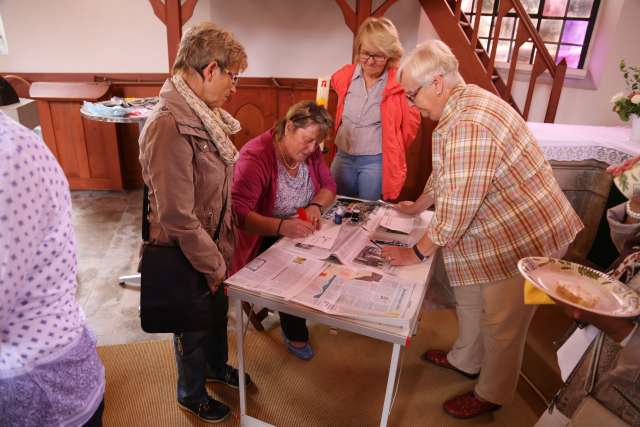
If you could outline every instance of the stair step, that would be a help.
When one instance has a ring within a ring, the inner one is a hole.
[[[492,80],[495,81],[499,79],[500,78],[499,75],[493,74],[491,77]]]
[[[477,48],[476,47],[475,52],[480,54],[481,53],[485,53],[485,50],[482,48]]]
[[[459,22],[462,27],[469,27],[472,25],[468,22],[464,21],[461,21]]]

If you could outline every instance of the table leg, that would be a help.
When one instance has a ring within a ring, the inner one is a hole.
[[[394,344],[393,347],[389,371],[382,416],[380,424],[381,427],[386,427],[388,420],[391,408],[393,397],[398,366],[399,356],[400,351],[401,347],[399,344]]]
[[[236,325],[236,340],[239,377],[240,403],[240,420],[247,415],[246,408],[246,395],[245,372],[244,362],[243,343],[243,313],[241,301],[239,298],[233,298],[233,304],[235,309]]]

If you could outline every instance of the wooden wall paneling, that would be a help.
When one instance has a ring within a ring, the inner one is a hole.
[[[124,98],[139,98],[154,97],[158,96],[164,81],[157,82],[123,82],[113,83],[111,91],[112,95]]]
[[[57,159],[59,159],[59,154],[53,128],[51,112],[50,108],[50,104],[46,101],[38,100],[37,103],[38,113],[39,117],[44,141],[47,146]]]
[[[249,140],[272,127],[278,117],[276,101],[277,99],[277,91],[275,87],[266,86],[243,87],[238,89],[229,102],[224,105],[224,108],[241,123],[242,129],[239,133],[233,136],[234,145],[239,149]]]
[[[84,137],[82,121],[79,111],[80,107],[80,102],[49,102],[50,107],[55,141],[58,151],[58,159],[66,175],[70,179],[82,179],[90,177],[90,171],[88,165],[88,158],[84,143]]]
[[[407,177],[404,185],[398,200],[415,200],[422,192],[432,169],[432,154],[431,150],[432,144],[432,133],[435,128],[436,123],[430,120],[423,119],[422,123],[415,140],[411,145],[407,151],[406,157],[407,161]]]
[[[141,167],[139,161],[139,128],[138,124],[115,124],[116,131],[122,178],[122,184],[125,189],[138,189],[143,187],[143,183],[141,171]]]
[[[101,188],[115,190],[122,190],[123,186],[117,137],[116,130],[116,125],[112,123],[99,122],[83,118],[82,119],[84,134],[84,145],[86,148],[87,162],[89,169],[89,174],[87,182],[91,182],[91,188]]]

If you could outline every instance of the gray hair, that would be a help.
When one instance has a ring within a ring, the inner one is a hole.
[[[448,46],[443,41],[432,39],[417,45],[415,49],[405,58],[398,70],[399,81],[405,73],[414,80],[422,84],[428,84],[436,75],[441,75],[448,86],[453,86],[465,82],[458,70],[459,62]]]
[[[202,69],[215,60],[220,68],[225,69],[236,66],[241,72],[247,68],[247,56],[244,48],[232,33],[228,32],[210,22],[203,22],[191,28],[183,35],[172,70],[174,74],[180,72],[186,72],[191,69],[201,73]]]

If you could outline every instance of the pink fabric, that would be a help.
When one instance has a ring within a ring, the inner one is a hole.
[[[232,262],[231,273],[234,273],[255,257],[262,241],[262,236],[243,232],[246,216],[252,211],[268,217],[272,216],[272,212],[275,201],[277,188],[277,163],[275,149],[273,144],[274,130],[271,129],[246,143],[240,151],[240,156],[235,168],[232,190],[233,210],[237,216],[239,225],[236,235],[236,248]],[[317,149],[306,161],[314,187],[315,193],[324,188],[336,193],[336,185],[325,162],[319,149]]]
[[[389,67],[387,83],[384,89],[381,102],[382,138],[383,175],[382,190],[384,200],[395,200],[399,196],[405,181],[407,173],[406,150],[416,137],[421,121],[419,111],[415,108],[410,107],[404,95],[404,91],[395,78],[397,69]],[[333,74],[331,84],[338,96],[335,125],[336,132],[341,123],[345,100],[347,93],[356,65],[348,63]]]

